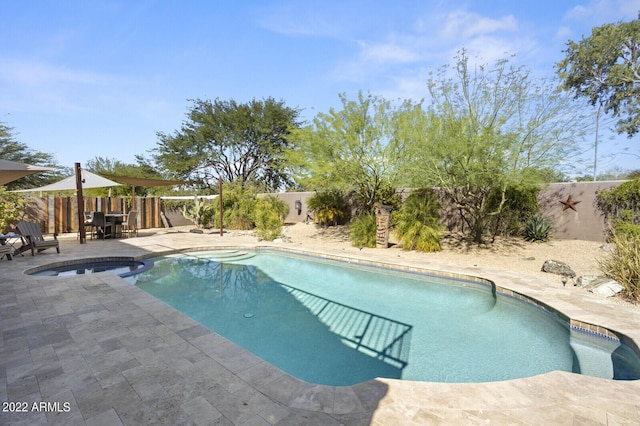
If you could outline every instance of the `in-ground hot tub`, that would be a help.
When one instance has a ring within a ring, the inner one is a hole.
[[[141,259],[137,260],[130,257],[107,257],[101,258],[79,259],[40,266],[36,268],[30,269],[24,272],[29,275],[44,276],[60,276],[79,275],[103,272],[108,271],[124,278],[135,275],[148,270],[154,266],[153,261]]]

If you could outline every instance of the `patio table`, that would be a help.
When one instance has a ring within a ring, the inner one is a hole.
[[[4,245],[6,244],[12,247],[14,256],[20,254],[18,255],[24,256],[20,249],[20,247],[16,247],[17,242],[20,241],[22,246],[24,244],[21,235],[12,232],[7,234],[0,234],[0,244]]]
[[[112,238],[112,239],[117,237],[117,226],[121,225],[123,221],[127,216],[127,214],[119,213],[109,213],[105,215],[106,221],[110,222],[111,226],[110,227],[110,233],[106,234],[104,238]]]

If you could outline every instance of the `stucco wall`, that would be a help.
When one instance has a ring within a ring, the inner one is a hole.
[[[309,211],[306,203],[307,199],[315,194],[315,192],[287,192],[283,193],[263,194],[258,195],[263,196],[269,195],[274,196],[286,202],[289,207],[289,213],[285,219],[285,223],[297,223],[306,221]],[[299,210],[295,209],[295,203],[298,199],[301,203],[301,209]]]
[[[614,187],[619,185],[625,181],[603,181],[595,182],[552,183],[545,186],[539,194],[540,213],[551,221],[553,228],[553,238],[560,239],[578,239],[605,242],[606,226],[603,217],[594,204],[597,191]],[[285,201],[289,206],[289,213],[286,219],[287,223],[303,222],[307,217],[308,209],[305,201],[315,193],[313,192],[288,192],[284,193],[271,194]],[[444,209],[450,213],[443,215],[443,224],[450,229],[456,227],[455,209]],[[565,209],[561,201],[566,202],[569,196],[574,200],[575,211],[569,207]],[[302,209],[298,212],[295,208],[295,200],[301,200]],[[400,191],[404,199],[409,194],[410,190],[405,189]]]
[[[576,239],[605,242],[606,228],[604,218],[594,204],[597,191],[612,188],[626,181],[603,181],[597,182],[553,183],[544,188],[539,195],[539,201],[541,213],[550,220],[553,226],[553,237],[557,239]],[[561,202],[566,202],[569,196],[577,203],[573,204],[576,209],[566,208]]]

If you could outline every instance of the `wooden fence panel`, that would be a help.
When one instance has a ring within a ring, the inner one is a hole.
[[[46,196],[30,198],[20,220],[28,220],[38,223],[45,233],[71,233],[78,232],[80,223],[77,216],[77,199],[73,197],[62,197]],[[160,213],[162,208],[161,199],[156,197],[136,198],[136,205],[139,211],[138,220],[138,229],[145,229],[163,227]],[[100,211],[107,213],[119,212],[128,213],[130,209],[130,200],[119,198],[110,198],[84,197],[84,208],[85,212]]]

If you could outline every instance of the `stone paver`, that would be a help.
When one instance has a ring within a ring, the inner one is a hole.
[[[73,236],[61,236],[61,254],[46,251],[36,256],[16,256],[13,261],[0,260],[0,399],[7,411],[0,412],[0,425],[68,424],[91,425],[187,424],[192,425],[295,425],[486,424],[510,425],[553,424],[640,424],[640,381],[612,381],[564,372],[553,372],[530,378],[503,382],[470,384],[429,383],[379,379],[344,388],[309,384],[289,376],[114,275],[105,273],[64,277],[39,277],[23,275],[24,270],[40,265],[80,258],[104,257],[109,255],[143,257],[157,253],[190,248],[252,247],[259,244],[250,236],[198,234],[173,230],[144,230],[138,238],[110,241],[90,240],[81,246]],[[640,343],[640,311],[596,296],[547,285],[508,272],[457,267],[399,257],[392,262],[409,267],[430,269],[450,273],[470,273],[492,280],[497,286],[526,294],[578,321],[598,325],[622,333],[633,344]],[[387,263],[390,257],[382,250],[354,250],[345,250],[339,255],[362,261]],[[24,412],[9,412],[9,403],[23,403]],[[320,248],[304,247],[306,252],[329,255]],[[284,242],[259,245],[293,249]]]

